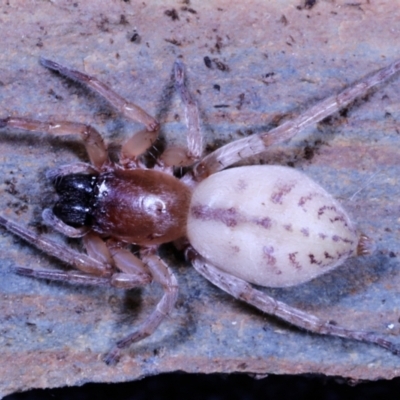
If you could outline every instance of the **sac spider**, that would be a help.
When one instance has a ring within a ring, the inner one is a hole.
[[[357,234],[353,224],[343,209],[325,190],[301,173],[287,167],[271,166],[252,166],[224,169],[244,158],[261,153],[273,144],[289,140],[301,130],[325,118],[364,94],[373,86],[386,80],[400,69],[400,60],[312,107],[308,111],[270,131],[230,143],[203,157],[198,107],[186,84],[183,64],[178,59],[174,66],[175,87],[180,96],[185,111],[187,130],[187,149],[172,146],[164,152],[153,169],[148,169],[142,159],[143,154],[152,146],[158,135],[159,123],[138,106],[127,101],[97,79],[42,58],[42,65],[88,87],[102,96],[123,115],[144,125],[145,129],[135,134],[122,145],[119,163],[110,161],[103,138],[92,126],[73,122],[52,120],[45,122],[19,117],[0,118],[0,127],[60,135],[70,134],[81,135],[91,164],[81,162],[60,167],[47,173],[59,197],[54,207],[43,211],[43,221],[68,237],[82,237],[87,254],[80,253],[41,236],[0,215],[0,225],[50,255],[78,269],[67,272],[16,267],[16,272],[21,275],[76,284],[99,285],[127,289],[147,285],[153,281],[161,285],[164,293],[156,308],[134,332],[121,340],[105,355],[104,360],[108,365],[118,363],[122,349],[151,335],[173,308],[177,298],[178,284],[173,272],[157,254],[159,244],[176,241],[184,244],[186,257],[198,272],[215,285],[233,296],[291,324],[308,331],[373,343],[399,355],[400,347],[376,333],[346,329],[275,300],[254,287],[250,283],[275,287],[291,286],[307,281],[340,265],[350,256],[369,254],[373,244],[366,236]],[[180,180],[173,175],[175,166],[191,166]],[[140,259],[126,248],[130,243],[140,246]]]

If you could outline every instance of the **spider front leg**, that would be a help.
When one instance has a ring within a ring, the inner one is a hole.
[[[241,160],[264,152],[270,146],[291,139],[301,131],[331,115],[347,105],[357,98],[366,94],[368,90],[374,86],[382,83],[398,72],[400,69],[400,60],[397,60],[387,67],[381,69],[357,83],[352,85],[336,95],[334,95],[318,103],[297,117],[284,123],[276,128],[268,132],[260,134],[256,134],[249,137],[232,142],[220,148],[206,156],[196,167],[194,171],[195,178],[200,181],[212,174],[222,170],[231,165]]]
[[[147,128],[136,133],[123,144],[121,151],[121,163],[128,167],[131,161],[136,161],[137,157],[144,153],[147,149],[151,147],[158,137],[159,129],[159,125],[158,121],[148,114],[142,108],[118,95],[116,92],[96,78],[85,74],[79,71],[68,68],[48,59],[41,58],[40,61],[43,66],[52,70],[58,72],[68,78],[78,82],[86,86],[104,98],[119,112],[126,117],[136,122],[144,124]]]
[[[178,93],[181,99],[184,109],[187,131],[187,149],[176,146],[168,147],[161,157],[162,162],[167,166],[188,166],[199,160],[201,158],[203,150],[203,138],[200,129],[200,121],[197,103],[188,89],[186,80],[184,64],[179,60],[177,60],[174,65],[174,69],[175,89]]]
[[[51,60],[50,60],[41,57],[40,62],[43,66],[59,73],[73,80],[85,85],[103,97],[123,115],[133,120],[141,123],[145,125],[148,131],[157,131],[159,126],[158,122],[137,105],[128,101],[120,96],[110,88],[96,78],[85,74],[79,71],[65,67]]]
[[[88,255],[82,254],[65,247],[47,238],[44,238],[25,228],[15,223],[0,216],[0,224],[10,231],[46,253],[57,258],[69,265],[73,266],[83,272],[75,271],[39,270],[17,266],[14,270],[17,274],[34,278],[50,280],[73,284],[112,287],[123,289],[128,289],[147,285],[151,282],[152,278],[145,266],[137,257],[123,249],[117,249],[113,251],[111,256],[108,248],[104,243],[97,235],[89,233],[83,238]],[[115,272],[113,264],[117,266],[121,272]]]
[[[97,276],[110,277],[113,268],[110,264],[99,261],[87,255],[75,251],[56,242],[48,238],[45,238],[26,228],[0,215],[0,226],[2,226],[9,231],[47,254],[56,258],[70,265],[83,272]]]
[[[390,351],[396,355],[400,355],[400,346],[373,332],[360,331],[348,329],[338,325],[334,325],[330,322],[319,318],[313,315],[290,306],[271,297],[256,289],[249,283],[241,279],[220,270],[208,262],[193,249],[188,248],[186,253],[194,268],[202,275],[213,284],[236,298],[245,302],[270,315],[275,316],[299,328],[318,334],[336,336],[344,338],[377,345]]]
[[[119,360],[121,356],[121,349],[128,347],[132,343],[137,342],[151,335],[157,328],[174,307],[178,294],[178,283],[172,271],[166,264],[157,254],[157,248],[146,248],[141,250],[141,254],[142,260],[146,265],[150,272],[154,280],[162,286],[164,290],[164,294],[155,309],[145,321],[140,325],[136,331],[117,342],[115,346],[111,350],[104,358],[105,363],[109,365],[115,365]]]
[[[90,160],[94,167],[99,168],[108,161],[107,148],[99,132],[94,128],[89,125],[67,121],[50,121],[44,122],[21,117],[9,117],[4,119],[0,119],[0,128],[7,127],[21,129],[29,132],[48,133],[54,135],[62,135],[73,134],[80,135],[83,141]]]
[[[110,271],[107,277],[90,275],[86,273],[75,271],[38,270],[21,267],[14,268],[17,274],[40,279],[44,279],[63,282],[71,284],[77,284],[112,287],[123,289],[128,289],[145,286],[152,281],[152,276],[146,266],[142,261],[127,250],[119,247],[113,243],[106,243],[97,235],[93,233],[89,233],[82,238],[84,245],[90,259],[102,264],[109,265]],[[120,272],[116,272],[114,268],[111,269],[115,265]],[[75,252],[77,258],[82,254]],[[95,271],[94,275],[98,275]]]

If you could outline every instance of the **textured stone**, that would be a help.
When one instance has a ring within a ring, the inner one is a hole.
[[[169,142],[184,143],[183,113],[171,88],[172,64],[181,55],[187,67],[190,86],[199,103],[207,151],[251,133],[264,131],[360,78],[398,58],[398,25],[400,10],[396,2],[388,1],[358,3],[319,1],[310,9],[301,9],[301,0],[261,1],[158,1],[66,1],[31,2],[10,0],[0,5],[0,115],[22,115],[45,120],[48,116],[94,124],[108,140],[120,142],[139,127],[116,114],[114,110],[86,90],[47,71],[37,63],[41,55],[96,76],[161,120],[165,137]],[[128,349],[118,366],[109,368],[101,360],[101,356],[150,312],[161,293],[156,286],[129,292],[69,286],[33,280],[12,274],[9,267],[21,265],[36,268],[59,268],[60,264],[3,231],[0,237],[0,351],[0,396],[30,388],[78,385],[88,382],[121,382],[169,371],[243,373],[258,375],[312,373],[341,376],[355,380],[399,377],[400,358],[374,346],[303,333],[238,302],[208,284],[166,246],[162,253],[176,272],[181,288],[177,309],[153,336]],[[334,272],[292,289],[265,289],[283,301],[349,327],[380,331],[400,343],[399,300],[400,276],[398,272],[399,242],[399,139],[397,122],[400,117],[400,77],[396,76],[345,111],[305,132],[287,145],[278,146],[250,162],[291,165],[307,173],[337,198],[353,217],[360,230],[376,239],[378,249],[373,256],[350,260]],[[3,214],[21,223],[38,226],[41,210],[51,196],[43,174],[49,168],[87,158],[82,145],[76,137],[54,138],[2,130],[0,137],[0,201]],[[49,231],[52,237],[64,239]]]

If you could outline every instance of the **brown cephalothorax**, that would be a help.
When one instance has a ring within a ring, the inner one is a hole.
[[[241,159],[263,152],[269,146],[292,138],[301,130],[327,117],[400,70],[399,60],[335,95],[317,104],[297,117],[266,133],[254,135],[228,144],[202,158],[203,147],[197,104],[186,86],[183,64],[178,60],[174,65],[175,85],[184,106],[187,126],[187,149],[176,147],[167,148],[152,170],[147,168],[142,157],[158,137],[159,123],[135,104],[128,102],[95,78],[42,58],[42,65],[88,87],[101,95],[123,115],[144,125],[145,129],[135,134],[121,146],[119,164],[109,160],[107,147],[100,134],[91,126],[74,122],[54,120],[45,122],[19,117],[0,118],[0,128],[21,129],[31,132],[46,132],[54,135],[77,134],[82,138],[91,162],[63,166],[48,172],[47,176],[53,183],[59,198],[53,208],[44,210],[42,215],[45,222],[69,237],[81,237],[87,254],[79,253],[0,216],[0,225],[47,253],[76,268],[68,272],[17,267],[16,272],[22,275],[79,284],[110,286],[125,289],[146,285],[153,281],[163,286],[164,294],[154,310],[138,329],[118,342],[104,358],[106,364],[115,364],[120,358],[122,349],[152,334],[174,306],[177,298],[178,284],[173,272],[157,254],[158,246],[163,243],[178,241],[185,244],[185,254],[196,270],[214,284],[235,297],[301,328],[320,334],[327,334],[372,343],[399,354],[400,347],[376,333],[346,329],[275,300],[253,287],[250,283],[275,287],[291,286],[308,281],[340,265],[349,257],[370,254],[374,245],[368,237],[359,234],[350,218],[338,202],[314,181],[294,169],[278,166],[250,166],[223,170]],[[141,246],[139,258],[126,248],[130,244]],[[174,174],[174,167],[183,167],[186,172],[179,180]]]

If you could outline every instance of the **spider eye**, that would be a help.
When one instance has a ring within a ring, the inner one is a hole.
[[[96,181],[96,177],[91,175],[76,174],[74,175],[68,175],[57,178],[54,182],[55,188],[60,197],[58,201],[53,208],[54,214],[61,220],[68,225],[74,227],[90,226],[92,223],[92,213],[93,189]]]
[[[91,197],[96,180],[96,176],[83,174],[72,174],[55,178],[53,182],[55,189],[58,194],[63,195],[66,193],[74,193],[78,192],[83,195],[85,194]]]

